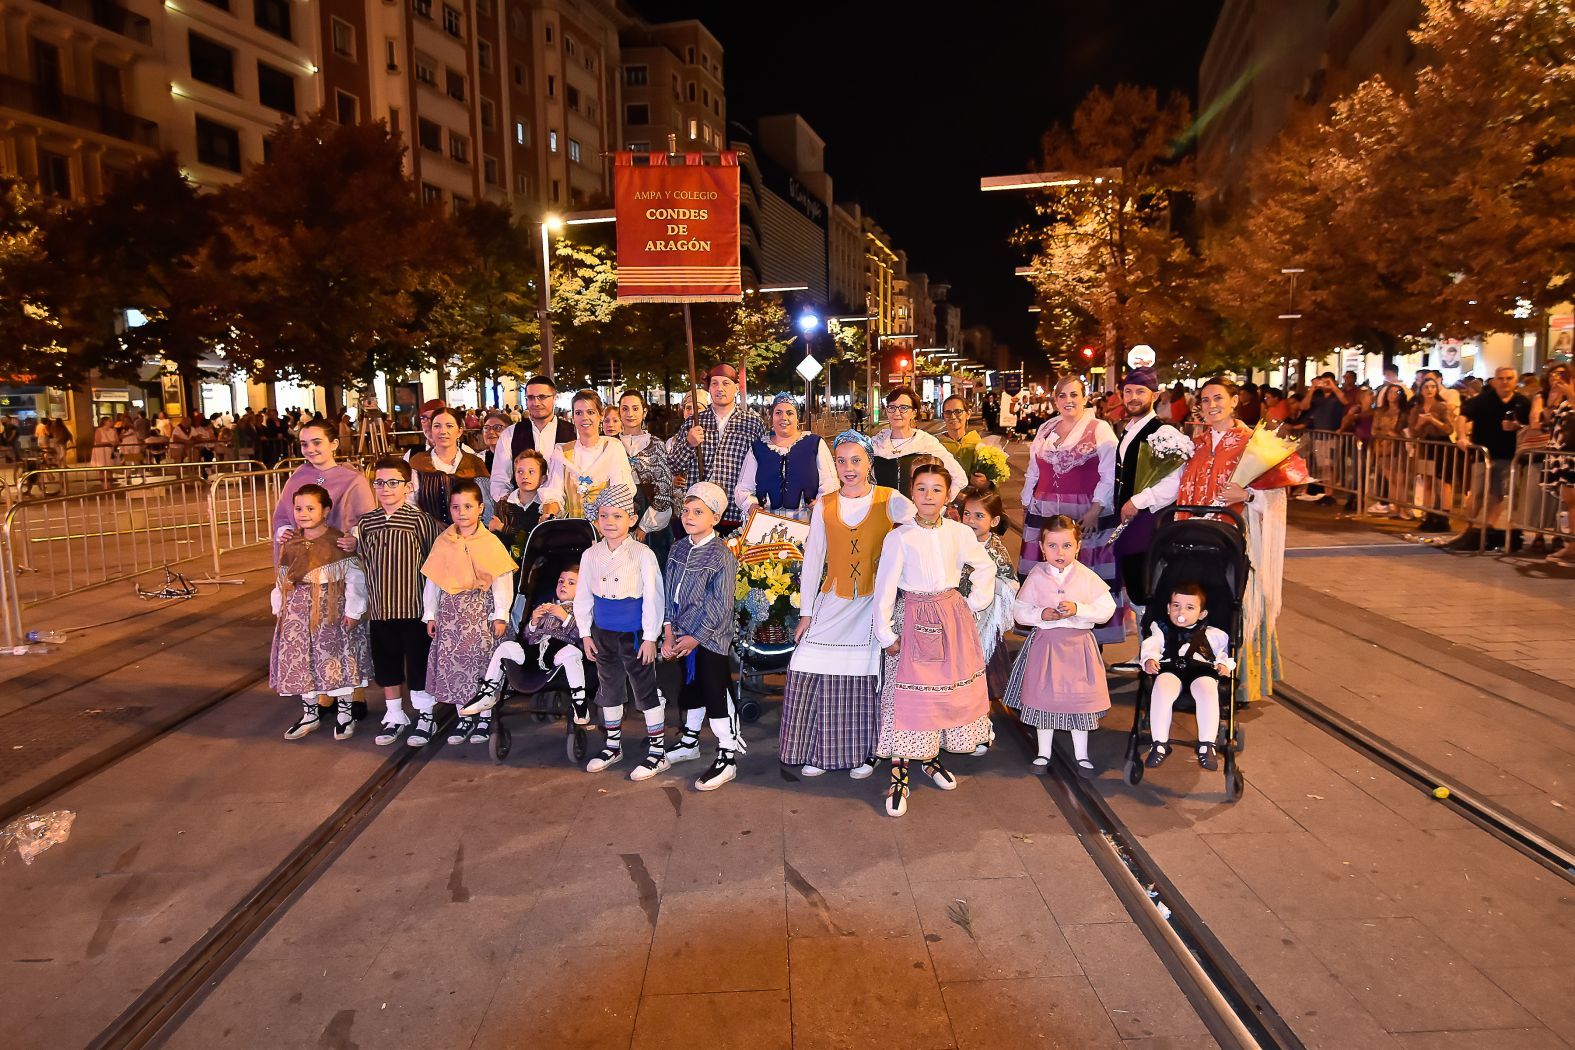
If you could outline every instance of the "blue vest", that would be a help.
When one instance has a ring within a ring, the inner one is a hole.
[[[756,498],[764,508],[768,504],[774,510],[794,510],[802,503],[807,505],[819,495],[818,453],[821,446],[819,438],[799,438],[784,456],[769,446],[765,440],[756,440],[752,447],[756,468]]]

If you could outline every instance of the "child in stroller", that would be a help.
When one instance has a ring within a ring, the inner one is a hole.
[[[1136,785],[1147,769],[1159,766],[1172,750],[1171,729],[1174,710],[1195,710],[1198,724],[1197,761],[1204,770],[1224,769],[1226,801],[1236,801],[1244,785],[1235,754],[1241,750],[1241,732],[1236,720],[1233,653],[1241,644],[1243,596],[1251,566],[1247,555],[1244,523],[1239,515],[1224,507],[1177,506],[1163,513],[1157,523],[1144,572],[1132,594],[1133,603],[1146,607],[1139,632],[1145,637],[1139,655],[1143,671],[1123,768],[1125,782]]]
[[[460,711],[462,715],[492,711],[515,693],[531,698],[528,711],[542,719],[561,714],[566,715],[567,753],[574,762],[583,759],[587,747],[585,727],[590,724],[593,684],[587,688],[584,655],[572,608],[578,585],[580,555],[596,540],[594,529],[585,519],[557,519],[543,522],[531,530],[521,562],[523,604],[530,612],[521,623],[517,639],[499,644],[470,704]],[[500,762],[510,750],[511,738],[501,719],[495,716],[492,754]],[[567,709],[561,700],[567,694]]]
[[[1212,771],[1218,768],[1216,744],[1220,719],[1219,680],[1235,669],[1226,632],[1206,625],[1207,595],[1203,587],[1191,580],[1172,586],[1164,620],[1155,616],[1149,633],[1141,645],[1140,660],[1144,674],[1152,676],[1150,691],[1150,720],[1152,744],[1144,765],[1156,769],[1171,754],[1170,731],[1175,702],[1185,691],[1193,702],[1198,731],[1197,761],[1202,768]]]

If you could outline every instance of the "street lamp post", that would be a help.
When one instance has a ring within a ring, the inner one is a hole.
[[[1282,363],[1282,382],[1288,397],[1291,387],[1289,369],[1293,357],[1294,329],[1296,321],[1303,316],[1295,310],[1297,276],[1305,272],[1304,268],[1282,268],[1280,272],[1290,278],[1289,299],[1288,312],[1279,315],[1279,319],[1287,321],[1286,357]],[[1299,374],[1305,369],[1298,368]],[[1298,381],[1302,377],[1298,374]]]
[[[546,214],[541,223],[541,248],[542,282],[538,308],[538,314],[541,343],[541,371],[549,378],[554,375],[554,358],[553,337],[550,314],[550,235],[563,229],[563,221],[558,215]]]
[[[797,325],[804,340],[806,358],[812,357],[812,335],[820,326],[820,318],[812,311],[807,309],[798,317]],[[813,377],[805,376],[806,396],[804,410],[806,427],[813,418],[812,402],[813,396]]]

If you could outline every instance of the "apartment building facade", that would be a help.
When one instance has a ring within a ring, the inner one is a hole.
[[[619,38],[622,60],[622,122],[624,148],[636,151],[664,151],[673,143],[679,151],[711,152],[726,149],[727,110],[723,82],[723,47],[701,23],[691,20],[651,25],[635,18],[621,30]]]

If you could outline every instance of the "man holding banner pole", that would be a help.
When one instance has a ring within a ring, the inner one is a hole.
[[[676,449],[672,461],[673,473],[684,475],[688,484],[705,481],[720,485],[730,498],[722,516],[722,529],[730,529],[742,523],[742,513],[732,498],[745,459],[755,442],[764,437],[764,428],[757,415],[738,403],[738,372],[732,365],[719,361],[707,374],[711,405],[686,422],[685,439]]]

